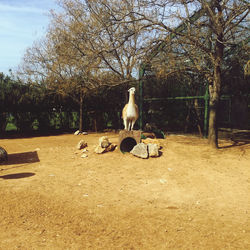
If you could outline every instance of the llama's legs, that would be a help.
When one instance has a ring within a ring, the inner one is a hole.
[[[131,124],[131,129],[132,131],[135,123],[135,122],[136,121],[132,121]]]
[[[128,120],[126,119],[124,119],[124,129],[127,130],[128,130]]]
[[[128,124],[128,129],[130,132],[131,128],[131,121],[129,121]]]

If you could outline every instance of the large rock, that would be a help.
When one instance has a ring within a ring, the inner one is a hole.
[[[107,148],[110,144],[110,143],[107,136],[103,136],[99,138],[99,146],[103,148]]]
[[[158,147],[159,150],[161,148],[160,141],[158,139],[146,138],[147,139],[142,139],[142,142],[146,144],[156,144]]]
[[[159,155],[159,148],[157,144],[153,144],[149,143],[148,146],[148,152],[150,157],[158,157]]]
[[[139,157],[140,158],[147,159],[148,157],[148,148],[146,144],[142,143],[138,143],[138,144],[134,146],[134,148],[129,152],[135,156]]]
[[[87,143],[83,140],[80,140],[76,147],[79,151],[80,150],[86,147],[87,147]]]

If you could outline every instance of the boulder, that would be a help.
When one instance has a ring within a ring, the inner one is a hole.
[[[150,138],[145,138],[147,139],[142,139],[142,142],[146,144],[156,144],[158,146],[158,150],[161,149],[160,143],[159,140]]]
[[[83,140],[80,140],[76,147],[77,147],[78,150],[80,150],[86,147],[87,147],[87,143]]]
[[[5,149],[1,147],[0,148],[0,163],[8,160],[8,155]]]
[[[159,148],[157,144],[153,144],[149,143],[148,145],[148,149],[149,157],[158,157],[159,155]]]
[[[134,148],[129,152],[135,156],[139,157],[140,158],[147,159],[148,157],[148,148],[146,144],[142,143],[138,143],[138,144],[134,146]]]
[[[99,138],[99,146],[103,148],[107,148],[110,144],[110,143],[107,136],[103,136]]]

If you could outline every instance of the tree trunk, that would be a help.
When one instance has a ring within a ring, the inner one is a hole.
[[[208,138],[208,143],[214,148],[218,148],[218,136],[217,119],[217,112],[218,102],[217,98],[210,98],[210,103],[209,120]]]
[[[210,96],[209,109],[209,120],[208,143],[214,148],[218,148],[218,133],[217,118],[217,114],[219,102],[221,85],[221,69],[219,64],[216,64],[216,65],[214,69],[214,77],[213,82],[209,87]]]
[[[213,21],[211,18],[211,23],[214,27],[216,38],[214,51],[213,58],[213,81],[209,87],[210,97],[210,101],[209,103],[210,107],[209,116],[208,143],[214,148],[218,148],[218,135],[217,114],[220,96],[221,84],[221,65],[223,58],[224,47],[223,42],[224,22],[223,17],[222,8],[220,4],[221,1],[217,0],[212,3],[212,7],[214,14]],[[215,9],[217,9],[217,15],[215,10]],[[211,50],[211,43],[210,48]]]
[[[79,131],[82,132],[83,132],[83,92],[81,88],[80,93],[80,98],[79,113]]]

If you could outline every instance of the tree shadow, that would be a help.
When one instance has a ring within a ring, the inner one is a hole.
[[[39,130],[35,131],[24,132],[12,131],[7,131],[3,133],[1,133],[0,138],[1,139],[14,139],[27,138],[40,137],[49,136],[53,136],[65,134],[73,134],[74,131],[75,133],[75,129],[46,129],[46,131]]]
[[[20,173],[12,174],[4,175],[0,176],[0,178],[5,179],[18,179],[30,177],[35,175],[34,173],[28,172],[23,172],[25,173]]]
[[[37,152],[38,151],[30,151],[32,152],[27,152],[11,154],[8,154],[8,160],[0,164],[3,165],[9,165],[20,164],[31,163],[40,162]]]

